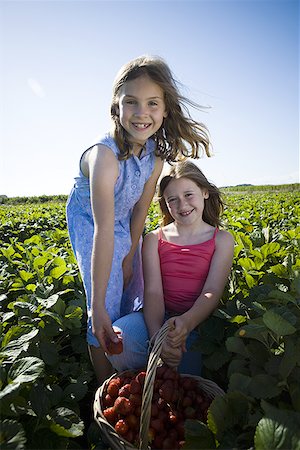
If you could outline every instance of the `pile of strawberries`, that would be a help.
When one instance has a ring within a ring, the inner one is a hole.
[[[196,379],[188,376],[181,376],[174,370],[164,364],[157,368],[154,384],[151,412],[151,416],[148,434],[149,443],[152,449],[180,449],[183,445],[185,440],[184,429],[184,420],[189,419],[196,419],[206,422],[207,416],[207,410],[212,400],[200,388]],[[142,393],[146,375],[146,371],[134,372],[127,371],[111,379],[105,387],[101,401],[103,414],[108,422],[113,426],[119,435],[138,448],[142,398]]]

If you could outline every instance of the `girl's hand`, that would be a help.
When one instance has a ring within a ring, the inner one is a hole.
[[[173,368],[177,368],[179,365],[181,361],[183,352],[182,348],[180,346],[178,347],[171,346],[166,342],[165,341],[162,347],[161,358],[169,367]]]
[[[167,323],[171,324],[171,328],[167,336],[166,340],[170,346],[176,347],[180,346],[182,349],[182,351],[186,351],[186,340],[188,336],[190,331],[188,327],[186,322],[182,316],[176,316],[169,319]]]
[[[97,315],[94,314],[92,318],[92,332],[96,337],[100,344],[103,350],[107,353],[109,353],[108,346],[109,342],[111,341],[115,343],[119,342],[118,336],[113,329],[110,317],[105,309],[101,309],[101,311],[97,310]]]
[[[122,264],[123,272],[123,289],[126,289],[132,278],[133,274],[133,262],[131,256],[129,256],[127,255],[124,259]]]

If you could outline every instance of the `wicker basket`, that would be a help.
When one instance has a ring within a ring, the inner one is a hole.
[[[148,440],[148,433],[151,414],[151,406],[156,369],[160,360],[160,356],[163,342],[169,331],[169,326],[166,322],[157,334],[153,347],[149,356],[146,372],[146,376],[143,390],[142,399],[141,414],[139,436],[139,450],[149,449]],[[136,450],[137,448],[120,436],[104,417],[102,410],[102,402],[103,394],[110,380],[118,375],[116,373],[101,385],[96,392],[94,403],[94,417],[112,450]],[[204,392],[212,399],[218,395],[224,395],[224,391],[215,383],[211,381],[198,376],[194,376],[187,374],[187,376],[197,379],[199,385]],[[180,375],[186,376],[184,373]]]

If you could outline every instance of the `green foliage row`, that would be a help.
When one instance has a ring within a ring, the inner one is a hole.
[[[203,376],[213,380],[227,392],[224,397],[215,399],[210,408],[208,424],[193,421],[187,424],[187,448],[286,449],[299,450],[300,410],[300,309],[299,252],[300,228],[298,223],[300,196],[297,192],[256,193],[227,195],[223,220],[224,226],[233,233],[236,241],[233,269],[219,309],[199,328],[201,339],[197,344],[203,353],[204,367]],[[65,203],[52,201],[42,204],[6,205],[0,206],[0,311],[1,315],[0,382],[1,449],[40,449],[101,448],[97,426],[93,423],[92,412],[93,395],[97,387],[87,353],[85,334],[86,330],[86,318],[84,292],[76,263],[69,243],[65,219]],[[160,217],[157,205],[153,203],[149,211],[145,233],[159,226]]]

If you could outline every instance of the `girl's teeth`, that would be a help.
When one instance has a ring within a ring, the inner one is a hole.
[[[134,124],[135,127],[143,129],[141,128],[144,128],[148,127],[148,124]]]

